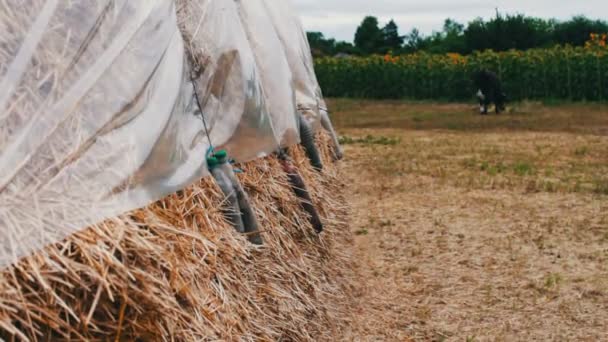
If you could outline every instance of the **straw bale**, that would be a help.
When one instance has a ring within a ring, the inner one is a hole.
[[[350,253],[351,237],[345,220],[348,212],[342,193],[343,186],[338,167],[332,164],[327,137],[322,136],[320,146],[327,168],[321,173],[313,171],[300,147],[290,149],[295,164],[300,170],[326,226],[326,232],[316,235],[274,156],[241,165],[244,173],[239,176],[251,197],[263,231],[264,247],[253,246],[226,223],[221,212],[222,196],[210,177],[149,206],[103,222],[25,259],[0,274],[0,339],[10,340],[173,340],[180,341],[225,340],[333,340],[345,335],[352,318],[350,311],[353,277]]]

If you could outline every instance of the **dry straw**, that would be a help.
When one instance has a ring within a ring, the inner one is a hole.
[[[186,189],[144,208],[101,223],[23,260],[0,275],[0,337],[8,340],[184,340],[331,340],[343,335],[350,322],[350,236],[344,220],[346,216],[339,171],[331,164],[327,138],[323,138],[323,156],[328,167],[321,173],[313,171],[300,147],[290,150],[296,164],[306,182],[327,228],[321,236],[315,234],[288,183],[277,158],[271,157],[243,165],[244,173],[240,177],[253,202],[262,227],[265,247],[254,247],[226,223],[221,212],[222,196],[209,177]]]
[[[144,208],[102,222],[22,260],[0,273],[0,340],[13,341],[110,340],[163,340],[186,341],[219,340],[331,340],[344,335],[350,324],[352,271],[350,253],[351,238],[345,222],[346,210],[338,167],[332,165],[327,137],[322,136],[320,142],[326,167],[321,174],[313,170],[300,147],[291,148],[291,153],[321,215],[326,229],[320,236],[315,233],[291,188],[277,158],[269,157],[239,166],[246,172],[239,176],[251,198],[263,231],[264,247],[255,247],[226,223],[222,214],[222,195],[210,177]],[[43,2],[35,0],[27,13],[35,13]],[[35,58],[49,59],[50,52]]]

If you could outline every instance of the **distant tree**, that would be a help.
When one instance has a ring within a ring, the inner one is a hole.
[[[464,53],[466,44],[465,43],[463,31],[465,26],[451,19],[445,19],[443,30],[439,32],[433,32],[432,35],[425,37],[420,37],[418,30],[413,30],[411,34],[407,36],[408,42],[405,49],[407,51],[414,50],[423,50],[427,52],[441,54],[453,52],[460,53]]]
[[[608,33],[608,25],[605,21],[597,20],[593,21],[583,16],[574,16],[571,20],[556,24],[553,33],[553,38],[556,43],[564,45],[564,44],[568,44],[576,46],[583,46],[589,38],[591,33]]]
[[[530,48],[543,47],[550,47],[555,45],[556,43],[553,36],[557,21],[556,19],[551,19],[547,20],[539,18],[527,17],[526,20],[528,20],[530,26],[534,28],[535,35],[534,33],[535,40],[529,44]]]
[[[318,32],[307,32],[307,36],[311,49],[313,56],[317,57],[322,56],[330,56],[335,54],[336,42],[334,38],[326,39],[323,34],[324,33]]]
[[[391,19],[382,29],[383,46],[384,52],[392,51],[395,52],[399,52],[404,44],[404,37],[399,35],[399,29],[396,23]]]
[[[310,45],[313,46],[318,46],[322,43],[321,42],[325,40],[324,34],[321,32],[307,32],[306,34]]]
[[[383,35],[382,31],[379,27],[377,18],[372,16],[366,16],[357,29],[355,34],[355,38],[354,40],[356,48],[360,50],[362,53],[369,54],[380,52],[383,44]]]
[[[486,24],[482,18],[477,18],[468,24],[468,25],[464,32],[465,41],[467,52],[470,52],[478,50],[485,50],[491,48],[490,36],[490,32],[489,32]]]
[[[443,30],[446,36],[459,36],[463,34],[464,30],[464,25],[455,21],[455,20],[449,18],[444,21]]]
[[[439,38],[437,43],[438,47],[439,53],[447,53],[451,52],[458,53],[466,53],[466,44],[464,34],[464,25],[453,20],[449,18],[444,21],[443,32],[435,39]]]
[[[333,54],[337,54],[342,53],[352,55],[356,55],[360,54],[360,52],[353,44],[349,42],[340,41],[335,44],[335,53]]]
[[[497,12],[496,17],[486,22],[483,19],[479,18],[471,22],[464,31],[464,40],[466,45],[465,52],[490,49],[501,51],[512,49],[524,50],[536,47],[550,45],[552,41],[551,33],[553,25],[553,22],[531,17],[527,17],[521,14],[504,16]]]
[[[524,50],[532,48],[547,47],[558,44],[563,45],[568,44],[582,47],[589,39],[591,33],[608,33],[608,22],[600,20],[592,20],[583,16],[577,16],[565,22],[559,22],[554,19],[549,20],[526,16],[522,14],[511,14],[503,15],[497,11],[496,16],[488,20],[478,18],[470,22],[466,26],[452,19],[445,19],[442,31],[424,37],[416,28],[404,36],[400,36],[397,24],[392,19],[383,28],[379,28],[377,18],[369,16],[364,18],[355,35],[355,44],[327,39],[319,32],[309,32],[308,37],[315,56],[341,53],[366,55],[376,53],[385,53],[389,51],[396,53],[410,53],[418,51],[423,51],[442,54],[452,52],[466,54],[476,51],[491,49],[497,51],[503,51],[511,49]]]
[[[425,39],[417,28],[413,28],[411,32],[405,36],[405,42],[404,51],[408,53],[416,52],[425,48]]]
[[[353,44],[348,42],[341,41],[337,41],[333,38],[327,39],[324,37],[323,33],[319,32],[307,32],[307,36],[313,57],[331,56],[335,55],[339,53],[354,54],[359,54],[359,52]]]
[[[502,51],[512,49],[524,50],[545,45],[551,40],[550,29],[545,20],[525,16],[521,14],[515,15],[507,15],[506,17],[498,16],[494,24],[490,21],[490,30],[494,29],[493,33],[497,37],[496,41],[497,49]]]

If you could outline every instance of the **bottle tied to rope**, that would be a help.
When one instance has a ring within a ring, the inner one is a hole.
[[[207,161],[209,169],[222,191],[226,197],[227,207],[225,214],[227,219],[239,233],[246,233],[251,244],[262,245],[263,241],[259,232],[259,226],[248,197],[237,178],[234,175],[234,171],[230,163],[228,163],[228,156],[226,150],[221,150],[213,153],[213,145],[209,129],[203,112],[203,108],[196,81],[200,70],[193,70],[191,74],[191,81],[196,102],[200,111],[201,119],[210,147],[207,153]],[[196,65],[194,62],[190,64]]]
[[[234,211],[238,217],[237,219],[227,211],[226,216],[228,220],[235,228],[238,232],[246,234],[250,242],[257,245],[262,245],[263,241],[260,232],[258,222],[248,196],[235,174],[232,166],[228,161],[228,156],[225,150],[214,152],[207,160],[211,171],[227,199],[227,203],[230,211]]]
[[[301,144],[304,148],[307,156],[311,164],[317,171],[321,171],[323,167],[319,151],[315,143],[314,134],[313,130],[310,124],[304,117],[300,112],[298,118],[300,129],[300,134]]]
[[[238,233],[245,233],[245,230],[238,202],[237,195],[231,180],[229,178],[219,166],[220,164],[216,157],[208,157],[207,160],[208,166],[211,173],[225,197],[224,202],[224,215],[227,220],[235,229]]]
[[[321,233],[324,229],[320,216],[313,203],[304,181],[284,150],[280,150],[278,154],[283,170],[287,174],[290,186],[300,201],[302,208],[306,211],[309,216],[310,222],[317,233]]]
[[[320,111],[321,115],[321,124],[325,130],[329,133],[332,141],[334,158],[335,160],[339,160],[343,159],[343,151],[338,138],[336,131],[335,131],[327,110],[322,107]]]

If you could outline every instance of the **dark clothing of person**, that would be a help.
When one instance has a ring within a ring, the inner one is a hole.
[[[498,76],[493,72],[486,70],[482,70],[475,73],[473,77],[473,81],[475,85],[480,91],[482,96],[479,96],[480,104],[480,110],[482,114],[487,114],[488,106],[493,102],[495,106],[495,110],[497,114],[505,109],[506,96],[502,89],[502,85]]]

